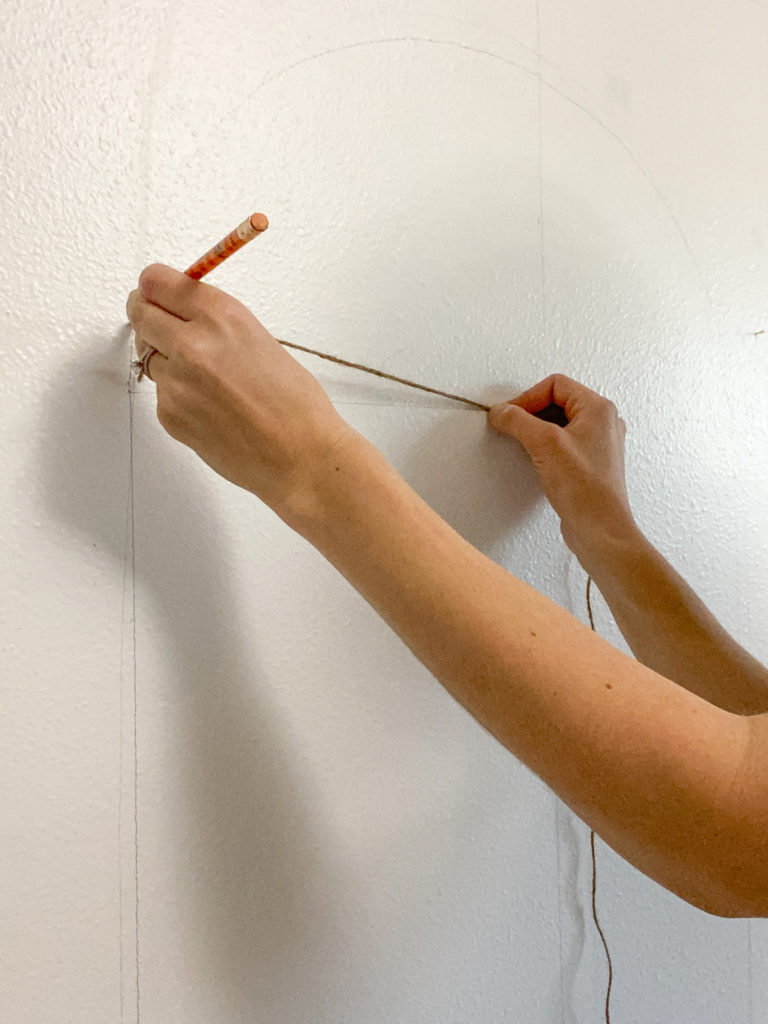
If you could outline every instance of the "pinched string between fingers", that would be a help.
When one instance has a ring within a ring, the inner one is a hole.
[[[449,393],[424,385],[360,364],[356,363],[297,344],[280,339],[276,339],[281,345],[317,356],[323,359],[400,383],[404,385],[446,397],[485,411],[489,411],[489,406],[464,397]],[[608,961],[609,977],[605,1008],[605,1020],[610,1024],[610,997],[613,978],[612,961],[605,938],[597,916],[596,899],[596,883],[597,873],[595,855],[595,833],[591,828],[590,832],[592,863],[592,910],[594,921],[603,943]],[[142,360],[135,361],[131,364],[139,370],[138,381],[145,375],[152,379],[147,372],[147,364],[152,355],[159,350],[150,346]],[[595,628],[590,597],[590,591],[593,580],[590,574],[587,580],[587,605],[592,632],[597,632]],[[562,410],[557,410],[558,414],[553,420],[563,426],[568,421],[563,415]],[[550,419],[546,414],[541,418]]]

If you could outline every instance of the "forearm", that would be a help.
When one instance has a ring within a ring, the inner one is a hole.
[[[637,528],[628,526],[621,537],[603,537],[584,547],[589,553],[580,557],[581,564],[591,575],[610,608],[622,634],[640,662],[710,702],[734,714],[753,715],[768,711],[768,670],[732,639],[685,581]]]
[[[742,769],[746,738],[745,721],[708,704],[613,647],[556,604],[494,563],[464,540],[416,495],[373,446],[358,438],[328,463],[317,466],[312,495],[283,518],[313,544],[351,583],[458,702],[538,776],[625,859],[688,902],[717,914],[735,906],[730,880],[738,876],[738,851],[731,848],[728,824],[730,792]]]

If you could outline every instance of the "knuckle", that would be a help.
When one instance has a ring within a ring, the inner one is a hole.
[[[560,372],[556,372],[551,378],[554,384],[564,391],[577,389],[579,387],[579,383],[572,378]]]
[[[156,262],[146,266],[140,274],[139,279],[140,282],[154,280],[162,270],[164,265],[160,263]]]
[[[615,420],[618,416],[618,411],[617,407],[613,401],[604,396],[600,396],[600,401],[596,407],[599,411],[602,417],[608,420]]]
[[[153,263],[144,268],[139,276],[139,284],[142,297],[146,300],[150,299],[152,293],[158,281],[159,275],[162,269],[163,265],[159,263]]]
[[[243,305],[235,301],[223,301],[218,311],[220,319],[227,328],[234,332],[239,332],[243,327],[252,315]],[[225,299],[231,299],[227,295]]]
[[[192,335],[186,340],[182,353],[184,360],[188,367],[197,370],[206,370],[210,364],[212,353],[212,347],[209,338],[204,334]]]

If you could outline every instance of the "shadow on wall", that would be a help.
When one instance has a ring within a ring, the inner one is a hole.
[[[528,455],[514,439],[497,434],[487,423],[486,412],[468,410],[466,414],[449,416],[439,422],[425,422],[398,471],[424,500],[464,538],[493,559],[498,546],[511,539],[544,501],[537,475]]]
[[[197,1002],[209,992],[219,1012],[249,1020],[255,1006],[265,1013],[274,997],[285,1007],[285,992],[304,993],[316,959],[332,952],[334,934],[343,933],[349,913],[335,897],[345,865],[332,862],[322,851],[334,848],[307,777],[299,774],[292,744],[268,698],[260,670],[242,639],[254,630],[238,620],[238,607],[217,542],[216,513],[179,459],[180,471],[169,473],[168,460],[139,449],[134,438],[137,599],[138,629],[156,632],[165,646],[162,676],[148,677],[138,651],[139,837],[139,930],[152,935],[153,893],[164,890],[171,861],[179,863],[163,912],[181,923],[176,956],[195,950],[188,980],[201,979],[192,996]],[[47,509],[63,526],[113,554],[119,574],[132,555],[125,536],[129,453],[129,412],[125,370],[129,328],[124,328],[108,348],[97,334],[84,339],[57,379],[77,381],[76,401],[66,388],[51,391],[37,455]],[[155,821],[167,819],[174,848],[157,855],[158,836],[146,832],[148,807]],[[143,945],[142,977],[162,977],[162,951]],[[167,750],[142,749],[142,726],[168,736]],[[323,971],[318,996],[333,1005],[329,971]],[[153,769],[149,760],[179,768],[171,779]],[[127,834],[121,856],[132,862],[133,836]],[[146,394],[138,397],[155,411],[155,395]],[[161,864],[157,877],[149,877],[149,864]],[[131,664],[122,685],[133,688]],[[190,981],[175,980],[188,991]]]
[[[362,418],[359,431],[382,450],[410,486],[465,539],[492,558],[498,546],[504,547],[527,520],[549,506],[528,453],[512,437],[499,435],[488,425],[487,412],[447,398],[289,350],[323,385],[343,417],[356,426],[356,406],[379,406],[381,414]],[[480,308],[471,316],[465,332],[457,308],[465,299],[468,307],[483,306],[474,283],[466,280],[466,267],[457,259],[424,268],[421,278],[404,272],[395,289],[383,290],[372,285],[366,290],[365,311],[372,333],[346,319],[322,332],[324,310],[319,310],[319,336],[294,333],[289,325],[274,329],[279,336],[355,361],[357,336],[373,349],[379,342],[384,354],[369,357],[374,368],[489,405],[512,397],[535,384],[537,378],[511,383],[511,376],[531,374],[531,366],[538,366],[537,329],[526,321],[523,328],[536,332],[530,342],[520,342],[509,327],[509,367],[494,350],[492,357],[483,351],[483,332],[497,327],[484,327]],[[396,251],[404,267],[419,267],[423,258],[415,236],[406,241],[386,222],[381,228],[383,249]],[[488,299],[505,310],[496,316],[497,322],[515,324],[520,318],[517,293],[511,284],[501,297],[491,288]],[[472,262],[472,272],[483,282],[493,281],[498,274],[493,251],[484,251]],[[355,262],[362,270],[361,279],[377,280],[371,247],[360,243]],[[531,260],[528,249],[509,247],[510,279]],[[331,295],[357,294],[355,285],[340,283]],[[484,388],[461,380],[464,371],[469,382],[477,382],[481,366],[487,373]],[[420,312],[402,324],[397,317],[402,309]],[[390,337],[403,338],[403,346],[387,352]],[[273,328],[254,303],[251,308],[269,330]],[[390,440],[396,416],[397,455]],[[430,377],[423,367],[431,363],[436,368]],[[552,372],[536,370],[542,378]]]
[[[140,936],[161,933],[169,913],[180,926],[175,956],[190,954],[189,978],[174,983],[193,988],[196,1002],[211,996],[217,1011],[246,1019],[255,1007],[285,1009],[285,998],[312,999],[319,1019],[344,1002],[343,989],[349,985],[349,965],[333,963],[356,909],[338,899],[348,888],[348,866],[334,853],[335,841],[322,815],[323,806],[269,697],[270,688],[253,656],[253,625],[241,621],[238,601],[226,567],[227,552],[217,544],[217,510],[184,461],[198,457],[181,445],[178,459],[166,456],[169,440],[156,420],[154,392],[134,393],[134,495],[136,546],[139,782],[138,791]],[[85,337],[57,379],[77,381],[76,401],[64,388],[50,392],[38,455],[47,510],[67,528],[113,554],[121,578],[129,558],[129,411],[125,365],[132,332],[123,327],[109,347],[99,335]],[[426,402],[451,414],[432,420],[422,409],[400,410],[418,425],[399,470],[426,501],[466,539],[493,557],[490,547],[510,534],[542,496],[533,467],[522,448],[488,428],[485,412],[455,409],[448,400],[430,396]],[[141,970],[144,986],[162,977],[161,953],[144,942]],[[153,898],[171,884],[160,924],[153,928]],[[361,378],[354,387],[382,397],[379,383]],[[133,836],[128,834],[121,855],[132,864]],[[152,435],[157,428],[158,452],[136,438]],[[131,692],[132,664],[126,664],[123,686]],[[141,649],[143,635],[156,637],[148,652]],[[146,669],[158,665],[156,679]],[[179,864],[168,883],[172,862]]]
[[[300,360],[333,398],[342,417],[379,448],[414,491],[469,542],[488,555],[497,545],[507,543],[526,520],[548,505],[529,455],[512,437],[500,435],[489,426],[486,411],[461,405],[448,398],[415,392],[395,382],[382,382],[356,370],[328,368],[330,364],[308,358]],[[378,406],[376,416],[357,417],[356,406]],[[390,439],[394,419],[397,433],[397,452]],[[514,397],[515,389],[510,386],[504,390],[504,398]],[[489,403],[503,398],[489,398]]]

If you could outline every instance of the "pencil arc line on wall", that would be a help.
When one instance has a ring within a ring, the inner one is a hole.
[[[702,290],[707,300],[709,317],[713,322],[716,316],[713,300],[705,278],[691,245],[667,197],[641,162],[630,145],[613,129],[607,125],[592,111],[570,95],[548,81],[541,73],[499,53],[451,40],[443,40],[417,36],[405,36],[363,40],[310,54],[274,72],[267,74],[258,85],[235,106],[233,114],[255,98],[265,86],[302,65],[348,50],[388,43],[419,42],[452,47],[497,60],[526,74],[579,110],[619,144],[651,188],[668,215],[695,269]],[[191,154],[190,161],[198,158],[205,147],[204,142]]]

